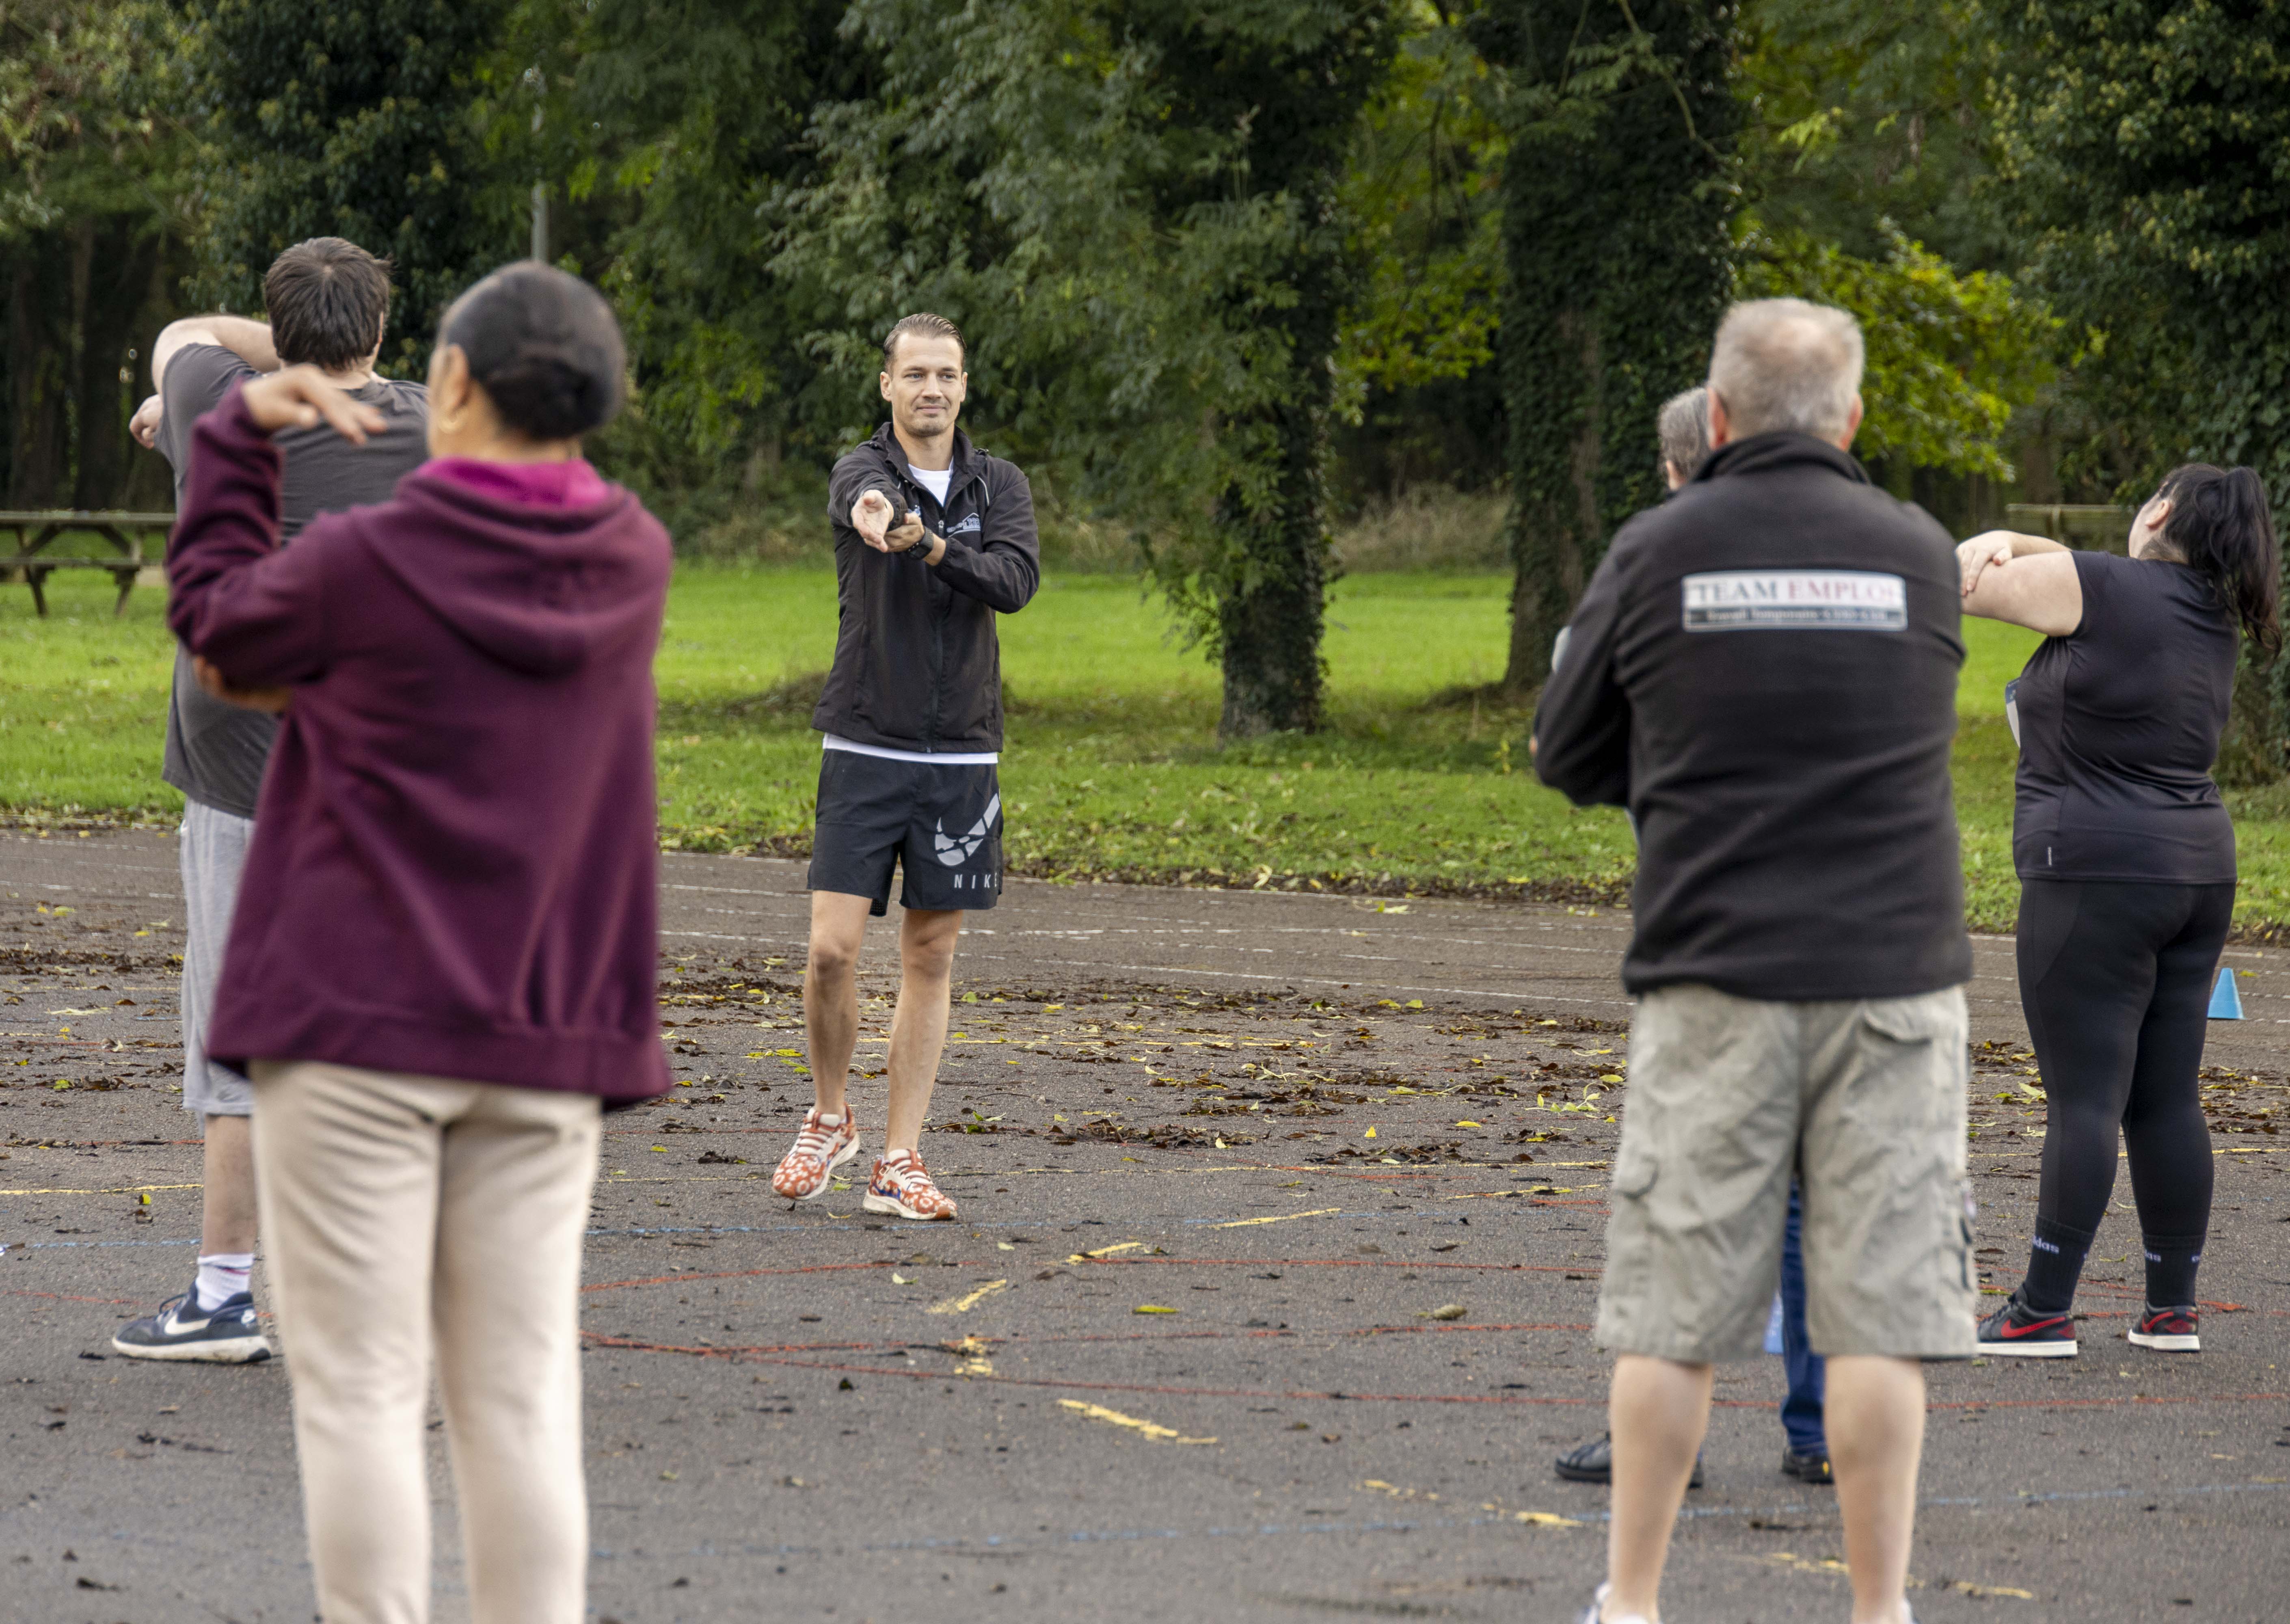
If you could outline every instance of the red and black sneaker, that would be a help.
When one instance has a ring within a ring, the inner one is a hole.
[[[2128,1340],[2134,1345],[2164,1351],[2199,1352],[2198,1313],[2193,1306],[2158,1308],[2149,1304],[2128,1333]]]
[[[2030,1357],[2076,1357],[2078,1350],[2074,1322],[2070,1313],[2039,1314],[2027,1308],[2017,1292],[2004,1305],[1980,1322],[1977,1332],[1979,1354],[1992,1356]]]

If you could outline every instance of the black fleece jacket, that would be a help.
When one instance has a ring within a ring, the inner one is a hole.
[[[1964,983],[1972,972],[1949,765],[1962,646],[1958,575],[1950,536],[1928,515],[1876,489],[1849,454],[1809,436],[1776,432],[1720,448],[1672,499],[1620,529],[1570,624],[1536,715],[1537,773],[1576,803],[1627,804],[1640,836],[1633,940],[1622,969],[1629,991],[1693,981],[1751,999],[1800,1001],[1908,996]]]
[[[813,717],[813,728],[859,742],[926,753],[983,752],[1002,748],[1003,712],[995,615],[1023,609],[1039,584],[1038,544],[1029,480],[1013,464],[977,449],[957,429],[947,500],[942,505],[916,480],[888,423],[838,460],[831,476],[828,507],[836,545],[839,623],[833,668]],[[885,493],[900,516],[918,511],[928,532],[945,538],[945,554],[935,566],[922,562],[923,549],[888,555],[868,547],[849,520],[853,504],[869,488]]]

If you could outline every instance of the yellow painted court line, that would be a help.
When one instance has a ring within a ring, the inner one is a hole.
[[[0,1197],[20,1196],[58,1194],[83,1195],[148,1192],[202,1189],[204,1185],[197,1183],[188,1183],[93,1188],[55,1188],[0,1190]]]
[[[1001,1279],[982,1284],[966,1294],[949,1299],[930,1306],[924,1311],[935,1315],[958,1314],[966,1312],[985,1298],[1008,1289],[1008,1280]]]
[[[1133,1241],[1092,1251],[1069,1254],[1069,1263],[1093,1260],[1146,1247],[1149,1244],[1141,1241]]]
[[[1222,1228],[1259,1226],[1312,1217],[1341,1213],[1344,1209],[1333,1208],[1285,1214],[1271,1215],[1212,1225],[1207,1227],[1213,1228]]]
[[[1149,1440],[1172,1442],[1182,1444],[1213,1444],[1218,1441],[1215,1437],[1185,1437],[1173,1429],[1095,1404],[1069,1399],[1059,1401],[1061,1406],[1090,1420],[1137,1432]]]

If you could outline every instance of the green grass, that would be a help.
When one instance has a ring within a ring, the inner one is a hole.
[[[1573,810],[1527,772],[1525,713],[1486,700],[1505,653],[1507,579],[1494,574],[1363,573],[1333,589],[1326,643],[1332,725],[1323,734],[1216,748],[1217,673],[1170,637],[1165,616],[1129,576],[1053,574],[1031,606],[1001,628],[1011,716],[1003,775],[1012,860],[1025,872],[1351,889],[1515,888],[1590,901],[1614,896],[1631,869],[1632,841],[1618,812]],[[800,564],[778,567],[686,566],[678,570],[661,658],[661,789],[665,840],[685,849],[805,848],[820,753],[808,713],[835,635],[832,572]],[[22,587],[0,588],[0,804],[20,818],[172,818],[180,801],[156,776],[170,656],[159,593],[139,588],[124,620],[110,619],[108,579],[87,572],[51,578],[52,618],[36,620]],[[1982,927],[2008,928],[2017,897],[2010,860],[2012,748],[2000,692],[2036,641],[2032,633],[1969,620],[1956,781],[1972,912]],[[2290,786],[2230,796],[2241,836],[2245,924],[2290,920]]]

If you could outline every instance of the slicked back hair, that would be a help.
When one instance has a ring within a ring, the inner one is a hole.
[[[1661,406],[1658,418],[1658,435],[1666,472],[1672,468],[1682,476],[1690,477],[1709,450],[1708,388],[1697,386],[1671,397]]]
[[[361,362],[378,348],[388,305],[391,263],[340,237],[311,237],[287,249],[276,259],[264,277],[264,300],[273,343],[283,364],[310,364],[328,371],[340,371]]]
[[[904,335],[912,334],[920,338],[941,338],[953,340],[961,351],[965,367],[967,356],[966,342],[956,324],[949,318],[933,313],[914,313],[902,317],[889,329],[883,342],[884,369],[888,372],[893,364],[899,340]]]
[[[1792,430],[1834,441],[1846,432],[1864,367],[1864,345],[1856,320],[1845,311],[1788,297],[1737,303],[1728,310],[1718,330],[1708,386],[1725,404],[1731,439],[1770,432]]]

